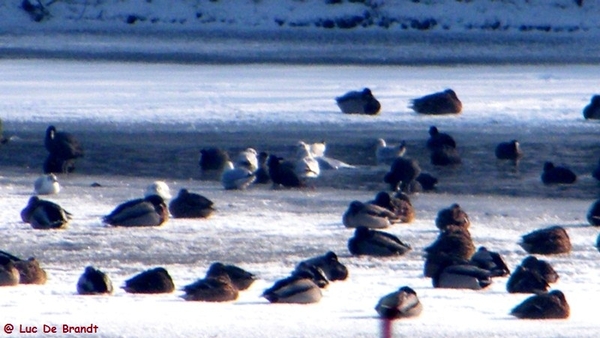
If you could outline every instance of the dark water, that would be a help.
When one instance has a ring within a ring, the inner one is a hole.
[[[159,179],[199,180],[210,179],[202,176],[198,165],[200,148],[211,146],[224,148],[232,155],[248,147],[285,157],[293,156],[294,146],[299,139],[309,142],[327,140],[327,156],[355,165],[356,169],[325,171],[314,183],[315,187],[330,187],[338,189],[377,190],[388,188],[382,180],[388,167],[375,165],[375,140],[382,136],[391,144],[405,139],[409,147],[405,156],[418,160],[422,170],[439,178],[436,193],[584,199],[591,200],[599,197],[600,185],[591,175],[600,158],[600,149],[597,138],[588,128],[566,130],[560,127],[497,128],[498,132],[488,129],[481,131],[462,129],[445,130],[456,139],[463,164],[450,167],[431,166],[428,150],[424,147],[429,134],[420,127],[405,126],[391,130],[383,130],[375,126],[320,125],[316,126],[288,125],[263,125],[257,133],[255,128],[241,126],[229,131],[221,126],[205,126],[196,131],[180,131],[177,126],[136,126],[74,125],[61,126],[76,135],[84,146],[87,155],[77,162],[76,172],[70,175],[98,175],[140,177]],[[0,148],[0,168],[34,173],[41,172],[46,152],[42,142],[46,125],[34,124],[13,124],[6,134],[15,135],[19,138]],[[579,176],[574,185],[543,186],[540,179],[544,161],[567,166]],[[496,143],[513,139],[517,134],[525,155],[519,162],[497,160],[494,155]]]

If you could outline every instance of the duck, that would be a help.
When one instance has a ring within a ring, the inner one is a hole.
[[[158,195],[151,195],[144,198],[136,199],[125,202],[119,205],[108,215],[103,217],[103,222],[112,226],[136,227],[151,226],[160,226],[169,220],[169,214],[168,209],[162,197]]]
[[[27,205],[20,213],[22,221],[31,225],[35,229],[62,229],[66,228],[69,222],[72,217],[71,213],[65,210],[57,204],[50,201],[40,199],[38,196],[31,196]]]
[[[400,223],[409,223],[413,221],[415,217],[415,211],[412,205],[408,196],[400,191],[396,192],[395,196],[391,196],[388,192],[382,191],[377,193],[374,200],[369,202],[370,203],[386,209],[392,212],[399,217]]]
[[[506,288],[509,293],[543,293],[547,291],[549,287],[548,281],[536,271],[527,268],[520,264],[510,276],[506,284]]]
[[[27,259],[22,259],[4,251],[0,251],[0,264],[3,264],[9,261],[12,262],[15,267],[18,271],[20,276],[19,281],[20,284],[34,284],[41,285],[46,283],[47,279],[47,274],[45,270],[40,266],[39,261],[34,258],[36,257],[30,257]]]
[[[455,203],[448,208],[445,208],[439,211],[436,218],[435,222],[437,229],[444,230],[448,226],[452,225],[468,229],[470,225],[470,221],[468,216],[466,212],[461,208],[459,204]]]
[[[355,228],[359,226],[364,226],[368,228],[377,229],[386,228],[400,221],[400,218],[392,212],[384,208],[372,204],[364,203],[356,200],[351,202],[347,210],[343,215],[342,220],[345,227],[350,228]]]
[[[313,276],[305,270],[301,270],[283,279],[276,281],[273,286],[267,289],[263,292],[262,297],[266,298],[271,303],[290,303],[303,304],[316,303],[320,301],[322,297],[322,292],[318,285],[313,282]]]
[[[522,236],[522,240],[518,243],[524,250],[530,254],[541,254],[546,255],[568,253],[571,251],[572,247],[567,231],[561,226],[554,226],[537,230]]]
[[[213,214],[215,210],[213,201],[199,194],[189,192],[186,188],[182,188],[174,199],[170,201],[168,208],[173,218],[208,218]]]
[[[394,319],[415,317],[421,314],[423,307],[415,291],[411,288],[407,286],[404,286],[399,288],[399,289],[380,298],[375,308],[380,317],[386,319]]]
[[[47,127],[44,143],[45,147],[49,153],[60,159],[65,160],[76,159],[84,156],[84,150],[77,138],[71,134],[66,132],[58,132],[55,126],[51,125]]]
[[[255,179],[254,184],[267,184],[272,181],[271,180],[269,173],[269,168],[268,170],[267,162],[269,155],[267,152],[261,151],[258,155],[258,169],[254,172],[255,176]]]
[[[221,176],[221,183],[225,190],[244,190],[254,182],[256,178],[253,172],[244,166],[239,167],[235,167],[232,162],[228,162]]]
[[[303,263],[315,266],[322,270],[329,281],[337,281],[346,280],[348,277],[348,270],[346,266],[340,262],[338,257],[336,253],[332,251],[325,252],[325,254],[307,259],[300,263]]]
[[[396,158],[401,157],[405,154],[407,149],[406,144],[404,140],[397,145],[390,145],[388,146],[385,140],[380,137],[377,141],[375,156],[376,155],[377,164],[383,164],[390,165]]]
[[[589,119],[600,119],[600,95],[593,95],[589,104],[585,107],[583,111],[583,115],[586,120]]]
[[[319,288],[324,289],[329,285],[329,281],[326,276],[322,269],[314,265],[304,262],[300,262],[295,268],[291,275],[302,273],[309,275],[311,279]]]
[[[348,249],[352,255],[387,256],[401,256],[413,249],[411,246],[403,242],[396,236],[389,233],[370,229],[364,226],[359,226],[355,228],[354,237],[350,238],[348,242]]]
[[[226,302],[236,300],[239,295],[239,291],[233,284],[223,264],[219,262],[215,262],[210,266],[204,279],[200,279],[191,284],[185,286],[184,288],[185,294],[181,297],[188,301],[221,302]]]
[[[112,282],[108,276],[102,271],[91,266],[87,266],[77,282],[77,293],[81,295],[88,295],[113,294],[113,286]]]
[[[56,175],[51,173],[52,174],[45,174],[37,178],[34,183],[34,195],[51,195],[60,193],[61,188]]]
[[[157,267],[142,272],[125,281],[125,285],[121,287],[128,293],[150,294],[171,293],[175,290],[173,281],[170,275],[166,269],[162,267]]]
[[[227,162],[231,160],[226,150],[216,147],[208,147],[200,150],[200,156],[199,165],[202,172],[206,172],[213,171],[221,172],[224,168]]]
[[[458,264],[456,265],[450,265],[440,268],[437,274],[433,276],[432,281],[434,288],[468,289],[475,290],[480,290],[488,287],[492,282],[491,275],[489,271],[470,264]]]
[[[154,182],[147,186],[146,190],[145,191],[144,196],[158,195],[159,196],[165,201],[171,199],[172,197],[171,192],[170,194],[170,189],[166,182],[162,181],[154,181]]]
[[[396,191],[398,190],[406,192],[406,191],[410,184],[412,182],[418,177],[421,172],[421,169],[417,160],[412,159],[403,157],[397,157],[392,163],[389,172],[385,174],[384,178],[384,182],[389,184],[392,191]]]
[[[230,264],[223,265],[223,266],[231,281],[235,288],[241,291],[248,289],[252,284],[256,281],[257,277],[256,275],[237,266]]]
[[[544,278],[548,283],[554,283],[558,281],[559,277],[558,273],[555,270],[550,263],[544,260],[539,259],[531,254],[522,260],[521,266],[532,271],[534,271]]]
[[[485,246],[480,246],[470,259],[470,264],[478,267],[485,270],[489,271],[491,277],[502,277],[510,275],[510,271],[504,260],[500,254],[496,252],[488,250]]]
[[[593,203],[592,204],[589,209],[587,215],[587,219],[590,225],[596,226],[600,226],[600,198]]]
[[[544,185],[557,184],[572,184],[576,182],[577,177],[575,173],[567,167],[561,166],[556,166],[551,162],[548,161],[544,163],[543,172],[541,176],[541,179]]]
[[[336,102],[343,114],[348,114],[377,115],[381,109],[381,104],[374,96],[372,92],[369,88],[365,88],[361,91],[350,91],[343,95],[335,98]]]
[[[410,102],[413,104],[409,107],[417,113],[422,114],[432,115],[455,114],[460,114],[462,110],[462,103],[453,89],[447,89],[442,92],[438,92],[414,99]]]
[[[7,261],[0,264],[0,287],[5,286],[14,286],[20,284],[20,277],[19,272],[14,265],[12,261]]]
[[[452,225],[453,226],[448,226],[442,231],[440,233],[436,239],[432,244],[425,248],[426,255],[442,255],[453,256],[468,260],[472,257],[475,252],[475,248],[469,231],[465,228]]]
[[[559,290],[554,290],[548,293],[537,294],[528,298],[511,310],[510,314],[520,319],[565,319],[569,317],[570,313],[570,307],[563,292]]]
[[[495,149],[495,155],[497,159],[504,160],[517,160],[523,157],[523,153],[517,140],[512,140],[508,142],[503,142],[499,143]]]
[[[258,155],[257,151],[253,148],[246,148],[246,149],[238,153],[233,162],[233,166],[236,168],[246,168],[249,172],[254,173],[258,168]],[[229,165],[226,163],[225,170]]]
[[[450,134],[440,132],[436,126],[430,126],[429,131],[430,136],[426,143],[427,148],[432,151],[436,149],[442,148],[445,146],[451,148],[456,148],[457,146],[456,142]]]
[[[469,260],[458,256],[452,253],[449,254],[445,252],[430,252],[426,253],[423,271],[424,276],[430,278],[437,275],[440,271],[442,269],[450,265],[470,265],[471,263]]]
[[[267,160],[267,164],[269,171],[269,175],[273,183],[274,188],[281,186],[288,188],[300,188],[305,186],[305,183],[298,175],[295,170],[295,166],[291,161],[286,161],[282,158],[271,154]]]
[[[430,161],[432,165],[437,166],[444,166],[457,165],[462,163],[460,155],[457,149],[446,145],[433,149],[430,154]]]

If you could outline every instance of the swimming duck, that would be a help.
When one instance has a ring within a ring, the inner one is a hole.
[[[119,205],[108,215],[103,218],[103,222],[113,226],[124,226],[128,227],[143,226],[159,226],[165,223],[169,218],[169,213],[166,205],[162,197],[155,195],[151,195],[141,199],[136,199],[125,202]]]
[[[517,140],[513,140],[509,142],[502,142],[498,144],[495,150],[495,154],[496,158],[506,160],[516,160],[520,159],[523,155],[519,142]]]
[[[350,238],[348,242],[348,250],[354,255],[385,256],[399,256],[403,255],[412,249],[411,246],[401,241],[397,236],[384,232],[370,229],[364,226],[359,226],[355,228],[354,237]]]
[[[111,294],[113,291],[113,286],[111,281],[109,277],[103,272],[97,269],[92,266],[87,266],[77,282],[77,290],[78,294],[83,295]]]
[[[511,310],[510,314],[521,319],[564,319],[569,317],[570,313],[570,308],[564,294],[558,290],[554,290],[548,293],[538,294],[528,298]]]
[[[522,240],[519,244],[525,251],[531,254],[555,254],[568,253],[571,251],[572,247],[567,231],[561,226],[553,226],[546,228],[537,230],[522,236]]]
[[[420,167],[417,160],[401,157],[397,157],[392,163],[389,172],[385,174],[384,178],[384,182],[389,184],[392,191],[396,191],[398,190],[406,192],[406,190],[410,183],[416,179],[419,175],[421,171]]]
[[[470,227],[470,221],[468,216],[466,212],[461,208],[459,204],[455,203],[448,208],[443,209],[438,212],[435,222],[437,229],[444,230],[448,226],[452,225],[462,227],[466,229]]]
[[[550,184],[572,184],[576,182],[577,177],[575,173],[566,167],[560,166],[556,166],[551,162],[547,161],[544,165],[543,170],[541,177],[542,182],[547,185]]]
[[[131,293],[151,294],[166,293],[171,293],[175,289],[173,281],[167,270],[161,267],[158,267],[153,269],[147,270],[140,273],[125,281],[125,285],[122,287],[126,292]]]
[[[380,102],[375,98],[369,88],[365,88],[361,91],[351,91],[335,99],[338,106],[344,114],[353,114],[376,115],[380,112],[381,106]]]
[[[385,140],[380,137],[377,141],[376,152],[376,156],[377,164],[385,164],[390,165],[396,158],[401,157],[405,154],[407,148],[405,141],[401,141],[398,145],[390,145],[388,146]]]
[[[180,189],[180,190],[176,198],[169,203],[169,211],[174,218],[207,218],[211,216],[215,210],[213,202],[207,198],[199,194],[191,193],[186,189]]]
[[[44,143],[45,147],[49,153],[57,158],[65,160],[75,159],[84,156],[83,148],[80,143],[72,134],[65,132],[57,132],[56,127],[52,125],[47,127]]]
[[[421,314],[423,308],[417,296],[417,293],[411,288],[407,286],[403,286],[396,291],[382,297],[378,302],[375,308],[380,317],[387,319],[393,319],[415,317]]]
[[[462,103],[457,96],[457,94],[452,89],[448,89],[442,92],[438,92],[418,98],[412,100],[412,106],[409,107],[417,113],[433,115],[452,114],[459,114],[462,110]]]
[[[371,204],[355,201],[351,202],[342,219],[345,226],[349,228],[355,228],[359,226],[363,226],[376,229],[386,228],[391,225],[399,222],[400,218],[390,211],[384,208]]]
[[[58,194],[60,191],[60,185],[57,178],[55,174],[44,174],[35,180],[34,185],[34,194],[39,195],[47,195]]]
[[[333,251],[329,251],[323,255],[314,257],[303,261],[304,263],[318,267],[322,270],[329,281],[345,280],[348,276],[348,270],[346,266],[340,262],[337,255]]]
[[[28,223],[35,229],[63,229],[67,227],[69,221],[72,217],[72,214],[65,210],[57,204],[50,201],[43,200],[36,196],[32,196],[29,200],[27,205],[21,212],[21,218],[23,222]]]
[[[302,270],[286,278],[276,281],[274,285],[263,292],[262,296],[272,303],[291,303],[306,304],[319,302],[322,297],[322,293],[319,287],[313,282],[311,274],[303,270]]]
[[[192,301],[219,302],[223,302],[236,300],[239,295],[239,291],[233,284],[223,264],[218,262],[211,265],[204,279],[200,279],[184,287],[185,295],[182,296],[185,300]]]

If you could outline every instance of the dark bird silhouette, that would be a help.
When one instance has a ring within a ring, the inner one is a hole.
[[[124,226],[128,227],[139,226],[159,226],[165,223],[169,218],[169,213],[166,205],[162,197],[155,195],[150,195],[142,199],[136,199],[125,202],[119,205],[108,215],[103,218],[103,222],[113,226]]]
[[[285,161],[281,158],[274,155],[270,155],[267,160],[267,164],[269,171],[269,175],[271,178],[274,187],[281,186],[288,188],[297,188],[306,186],[304,182],[295,171],[295,164],[289,161]]]
[[[446,145],[431,150],[430,159],[432,165],[439,166],[443,166],[456,165],[461,164],[462,161],[457,149]]]
[[[225,150],[215,147],[208,147],[200,150],[200,157],[199,164],[202,172],[209,171],[215,171],[220,172],[224,169],[227,162],[231,160],[228,154]]]
[[[131,293],[151,294],[170,293],[174,291],[175,289],[173,281],[167,270],[161,267],[156,268],[144,271],[125,281],[125,285],[122,287],[126,292]]]
[[[575,173],[568,168],[561,166],[556,166],[551,162],[545,162],[542,173],[541,178],[542,182],[547,185],[550,184],[572,184],[576,182],[577,177]]]
[[[495,154],[496,158],[504,160],[516,160],[520,159],[523,155],[519,142],[517,140],[513,140],[509,142],[502,142],[498,144],[495,150]]]
[[[304,263],[318,267],[322,270],[329,281],[345,280],[348,276],[348,270],[346,266],[340,262],[337,255],[333,251],[329,251],[323,255],[314,257],[303,261]]]
[[[84,150],[80,143],[72,134],[65,132],[57,132],[55,126],[51,125],[47,128],[44,144],[48,152],[55,157],[62,160],[67,160],[76,159],[84,156]]]
[[[223,265],[225,271],[228,275],[232,283],[238,290],[242,291],[248,289],[254,282],[258,278],[254,274],[243,269],[237,266],[228,264],[229,265]]]
[[[292,275],[302,273],[310,275],[312,281],[321,289],[325,288],[329,285],[329,281],[325,275],[324,271],[320,268],[314,265],[304,262],[300,262],[292,273]]]
[[[469,289],[474,290],[479,290],[488,287],[492,282],[491,275],[488,270],[482,269],[470,264],[460,264],[456,265],[449,265],[439,269],[437,274],[432,277],[432,283],[435,288]]]
[[[423,191],[430,191],[435,189],[435,185],[438,183],[438,179],[430,174],[428,173],[421,172],[417,177],[415,181],[419,183]]]
[[[469,231],[465,228],[457,226],[448,226],[442,231],[441,231],[436,240],[432,244],[425,248],[427,255],[444,255],[452,257],[458,257],[467,260],[474,254],[475,248]]]
[[[77,290],[78,294],[83,295],[111,294],[113,291],[113,287],[112,282],[108,276],[103,272],[97,269],[92,266],[87,266],[77,282]]]
[[[437,228],[441,230],[445,229],[449,226],[455,226],[462,227],[468,229],[470,225],[470,221],[468,216],[466,212],[461,208],[459,204],[454,203],[448,208],[443,209],[438,212],[435,222]]]
[[[382,297],[378,302],[375,308],[380,317],[387,319],[393,319],[415,317],[421,314],[423,308],[417,296],[417,293],[411,288],[407,286],[404,286],[396,291]]]
[[[204,279],[200,279],[184,287],[185,295],[181,296],[186,300],[191,301],[220,302],[223,302],[236,300],[239,295],[239,291],[232,282],[227,272],[225,267],[222,263],[216,262],[211,265]]]
[[[600,95],[593,95],[590,102],[583,110],[583,115],[585,119],[600,119]]]
[[[412,249],[411,246],[403,242],[396,236],[385,232],[373,230],[363,226],[360,226],[355,229],[354,236],[348,240],[348,250],[354,255],[385,256],[399,256],[403,255]]]
[[[522,236],[522,240],[519,244],[525,251],[531,254],[555,254],[568,253],[571,251],[572,247],[567,231],[561,226],[553,226],[546,228],[537,230]]]
[[[45,174],[56,173],[54,174],[63,173],[72,173],[75,169],[75,159],[63,159],[53,154],[49,154],[43,164],[43,171]]]
[[[397,192],[396,195],[401,194],[403,198],[399,198],[394,196],[390,196],[388,192],[383,191],[378,193],[373,201],[369,202],[370,203],[386,209],[392,212],[397,216],[398,216],[401,223],[409,223],[413,221],[415,217],[415,211],[407,195],[406,195],[401,192]]]
[[[369,88],[365,88],[361,91],[350,91],[342,96],[335,98],[338,106],[344,114],[353,114],[376,115],[380,112],[381,106],[380,102],[375,98]]]
[[[212,215],[215,210],[213,202],[207,198],[199,194],[191,193],[186,189],[181,189],[176,197],[169,204],[169,211],[174,218],[207,218]]]
[[[589,209],[587,215],[587,219],[590,224],[591,225],[596,226],[600,226],[600,198],[593,203],[592,204]]]
[[[549,283],[554,283],[558,281],[559,275],[551,265],[551,264],[544,260],[540,260],[534,256],[528,256],[521,262],[521,266],[530,270],[536,272],[540,275]]]
[[[269,174],[269,169],[267,163],[268,157],[269,157],[268,153],[267,153],[263,151],[258,154],[258,168],[255,172],[255,179],[254,183],[257,184],[268,184],[271,180]]]
[[[564,294],[558,290],[554,290],[548,293],[534,295],[524,300],[523,302],[512,309],[510,314],[521,319],[564,319],[569,317],[570,313],[570,308]]]
[[[385,174],[384,178],[384,182],[389,184],[392,191],[400,190],[401,191],[406,192],[411,182],[415,180],[419,175],[421,173],[421,169],[419,165],[417,160],[407,158],[403,157],[399,157],[394,160],[390,168],[389,172]]]
[[[504,260],[499,253],[490,251],[486,248],[482,246],[474,253],[469,262],[473,265],[490,272],[491,277],[503,277],[509,275],[510,271],[506,264]]]
[[[431,126],[429,129],[429,133],[430,137],[427,142],[426,145],[429,150],[434,150],[445,146],[456,149],[457,145],[455,141],[449,134],[440,132],[436,126]]]
[[[453,114],[459,114],[462,110],[462,103],[452,89],[448,89],[444,91],[431,94],[418,98],[412,100],[410,108],[417,112],[415,113],[432,115]]]
[[[72,214],[65,210],[57,204],[47,200],[43,200],[36,196],[32,196],[29,200],[27,205],[20,213],[23,222],[28,223],[35,229],[63,229],[67,227],[69,221],[72,217]]]

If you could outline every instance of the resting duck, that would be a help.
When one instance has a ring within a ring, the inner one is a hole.
[[[410,106],[416,113],[432,115],[453,114],[459,114],[462,110],[462,103],[457,96],[457,94],[452,89],[448,89],[442,92],[438,92],[414,99],[411,101],[412,105]]]
[[[122,287],[126,292],[131,293],[151,294],[170,293],[175,289],[173,281],[167,270],[161,267],[156,268],[144,271],[125,281],[125,285]]]
[[[364,226],[368,228],[377,229],[386,228],[391,225],[399,222],[400,218],[392,212],[386,209],[373,204],[363,203],[359,201],[352,201],[342,218],[344,226],[351,228],[355,228],[359,226]]]
[[[511,310],[510,314],[521,319],[564,319],[569,317],[570,313],[570,307],[562,291],[554,290],[548,293],[538,294],[528,298]]]
[[[199,194],[191,193],[186,189],[180,189],[180,190],[176,198],[169,203],[169,211],[174,218],[207,218],[211,216],[215,210],[213,202],[207,198]]]
[[[423,308],[417,296],[417,293],[411,288],[407,286],[404,286],[396,291],[382,297],[378,302],[375,308],[380,317],[387,319],[393,319],[415,317],[421,314]]]
[[[92,266],[87,266],[77,282],[77,291],[79,295],[85,295],[112,294],[113,290],[112,282],[108,276],[103,272],[97,269]]]
[[[383,256],[399,256],[403,255],[412,249],[411,246],[401,241],[397,236],[384,232],[370,229],[364,226],[360,226],[355,229],[354,237],[350,238],[348,242],[348,248],[351,254],[356,255]]]
[[[218,262],[211,265],[204,279],[200,279],[195,282],[184,287],[185,295],[181,296],[186,300],[191,301],[220,302],[223,302],[236,300],[239,295],[239,291],[233,284],[223,264]]]
[[[376,99],[369,88],[365,88],[361,91],[351,91],[335,99],[338,106],[343,114],[353,114],[376,115],[380,112],[381,106],[380,102]]]
[[[557,226],[553,226],[551,227],[537,230],[522,236],[522,240],[519,244],[525,251],[531,254],[555,254],[568,253],[571,251],[572,247],[567,231],[563,227]]]
[[[35,229],[63,229],[67,227],[69,221],[72,217],[72,214],[65,210],[57,204],[50,201],[43,200],[36,196],[32,196],[29,200],[27,205],[21,212],[21,218],[23,222],[28,223]]]
[[[136,199],[128,201],[119,205],[108,215],[103,218],[103,222],[113,226],[123,226],[127,227],[146,226],[159,226],[165,223],[169,218],[169,212],[163,198],[157,195],[151,195],[141,199]]]

